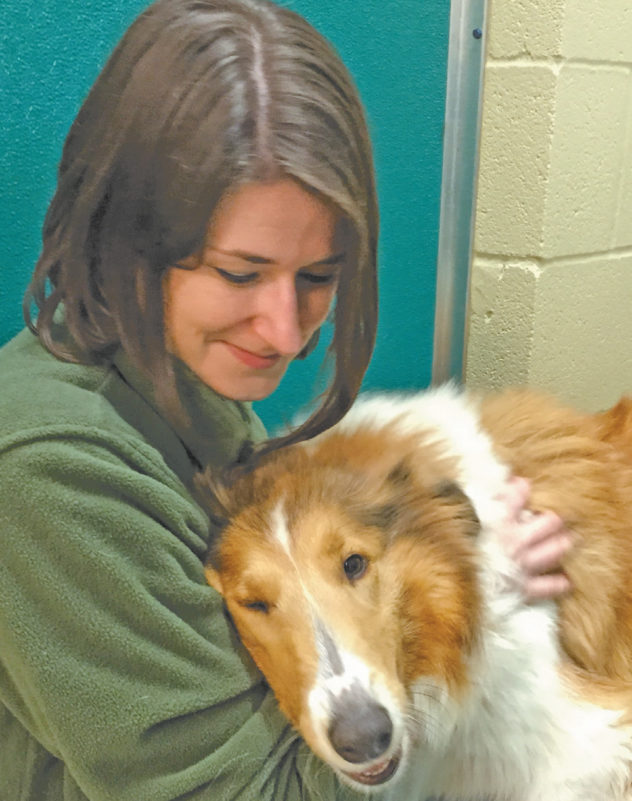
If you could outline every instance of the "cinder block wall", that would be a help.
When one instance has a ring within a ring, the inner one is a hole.
[[[627,0],[490,0],[476,227],[466,360],[466,383],[475,389],[527,384],[551,391],[581,408],[595,410],[606,407],[624,392],[632,394],[632,4]]]

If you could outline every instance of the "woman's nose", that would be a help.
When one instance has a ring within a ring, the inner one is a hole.
[[[293,280],[273,282],[261,290],[255,323],[256,334],[261,338],[276,352],[282,355],[293,355],[299,352],[304,344],[305,334],[302,329],[301,324],[300,306],[295,281]]]

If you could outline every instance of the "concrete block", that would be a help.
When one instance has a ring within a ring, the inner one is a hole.
[[[577,408],[592,412],[609,407],[622,395],[632,391],[632,251],[606,256],[546,263],[493,261],[476,259],[473,266],[465,380],[471,389],[492,390],[510,386],[528,386],[549,392]]]
[[[632,4],[627,0],[582,0],[573,2],[567,2],[562,29],[561,46],[561,55],[568,59],[581,59],[632,64]]]
[[[557,76],[555,66],[522,64],[502,65],[491,63],[485,73],[483,117],[481,140],[476,229],[476,250],[487,255],[540,256],[542,238],[556,95]]]
[[[540,387],[555,393],[564,400],[586,411],[595,411],[609,407],[623,394],[632,393],[632,252],[582,260],[550,264],[540,273],[535,292],[532,341],[528,381],[530,385]]]
[[[545,186],[546,196],[541,255],[548,258],[564,255],[595,253],[610,249],[614,243],[625,150],[629,79],[628,70],[619,67],[567,64],[561,68],[557,84],[552,139],[550,143],[550,165]]]
[[[539,270],[538,265],[530,262],[508,262],[476,258],[473,265],[470,289],[469,328],[467,342],[465,379],[468,386],[477,389],[497,389],[511,385],[521,386],[528,384],[530,357],[532,347],[534,308]]]
[[[492,58],[512,58],[519,57],[542,58],[558,56],[561,52],[566,0],[491,0],[489,7],[489,26],[488,55]]]
[[[618,216],[615,243],[615,247],[627,247],[632,246],[632,69],[628,78],[628,91],[627,108],[628,112],[627,123],[627,133],[625,143],[625,151],[621,168],[621,194],[618,206]]]

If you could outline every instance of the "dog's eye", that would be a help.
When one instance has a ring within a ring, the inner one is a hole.
[[[346,576],[351,580],[355,580],[361,578],[364,574],[368,566],[368,562],[367,558],[359,554],[352,554],[344,561],[343,568]]]
[[[264,613],[269,613],[269,606],[266,602],[259,600],[245,601],[241,605],[246,608],[252,611]]]

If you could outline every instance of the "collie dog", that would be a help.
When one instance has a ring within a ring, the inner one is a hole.
[[[284,713],[314,751],[356,790],[381,790],[380,798],[415,801],[432,797],[456,801],[632,801],[632,403],[625,401],[608,414],[583,415],[530,392],[507,392],[479,400],[450,386],[410,396],[376,396],[360,399],[339,425],[309,441],[274,454],[229,489],[219,490],[219,502],[227,521],[209,556],[206,572],[209,583],[220,592],[242,640],[273,690]],[[557,511],[577,540],[565,566],[573,591],[561,600],[526,604],[518,591],[514,565],[501,547],[506,507],[500,499],[511,475],[525,476],[532,482],[531,509]]]

